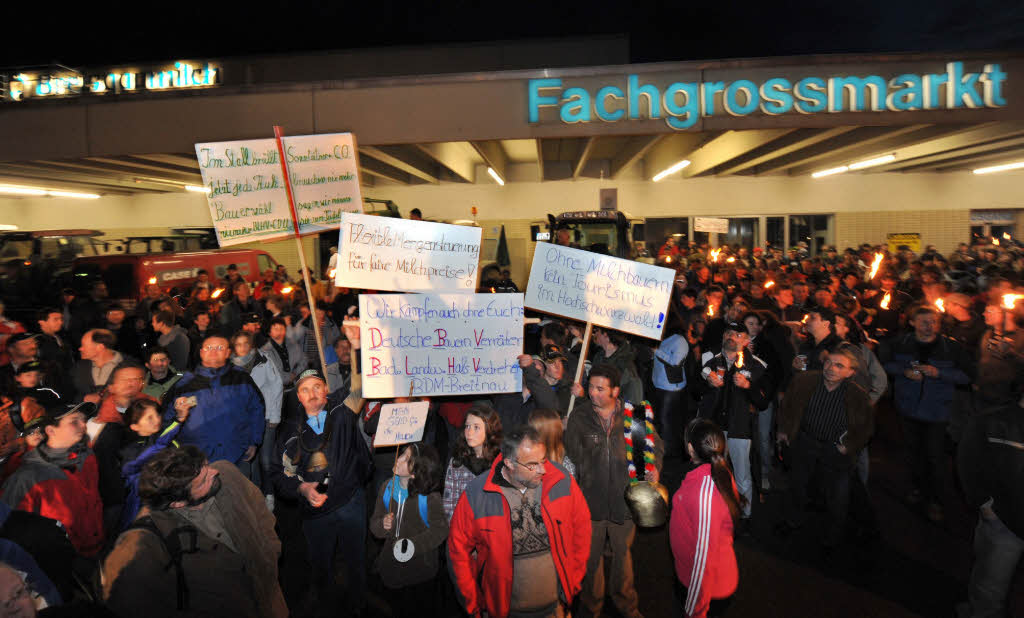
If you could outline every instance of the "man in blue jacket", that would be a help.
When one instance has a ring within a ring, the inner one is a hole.
[[[913,483],[913,488],[907,496],[907,502],[913,505],[925,502],[927,517],[936,523],[944,518],[938,487],[944,454],[944,440],[952,412],[952,403],[956,385],[967,384],[973,371],[969,354],[954,340],[940,334],[940,317],[936,309],[926,305],[913,309],[910,321],[913,331],[892,341],[882,355],[886,372],[894,378],[893,385],[894,401],[901,418],[904,440],[909,453]]]
[[[195,445],[203,451],[210,462],[226,460],[235,464],[248,478],[252,478],[251,469],[258,446],[263,440],[265,425],[265,405],[261,392],[247,372],[228,363],[231,351],[228,340],[219,334],[204,338],[200,348],[200,365],[193,371],[187,372],[164,396],[164,420],[168,422],[175,418],[177,405],[193,405],[192,410],[177,439],[179,443]],[[194,404],[188,400],[195,396]]]

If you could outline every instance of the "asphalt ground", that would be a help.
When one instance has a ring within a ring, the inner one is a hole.
[[[973,558],[971,544],[976,517],[961,500],[953,480],[952,461],[948,459],[943,481],[945,520],[937,525],[926,518],[921,507],[909,507],[902,499],[910,489],[909,473],[904,460],[899,426],[892,408],[883,400],[880,405],[875,436],[870,446],[871,470],[868,491],[879,522],[880,538],[872,539],[849,535],[846,542],[832,554],[823,553],[820,542],[825,513],[817,513],[806,526],[784,539],[775,535],[772,528],[780,521],[784,493],[780,489],[766,494],[763,503],[755,497],[750,534],[737,536],[735,544],[740,574],[739,586],[724,616],[733,617],[781,617],[823,616],[839,618],[892,617],[954,617],[956,604],[966,601],[966,587]],[[666,527],[639,530],[633,552],[641,612],[648,617],[677,616],[673,600],[674,571]],[[284,547],[281,565],[281,583],[290,607],[299,607],[309,567],[304,554],[305,546],[294,505],[278,499],[278,526]],[[368,585],[371,602],[365,615],[388,616],[387,599],[395,594],[384,590],[371,574]],[[673,494],[689,468],[680,458],[666,461],[661,479]],[[1010,597],[1009,616],[1024,616],[1024,565],[1018,571]],[[449,598],[448,603],[423,609],[422,616],[458,616],[462,614]],[[617,616],[609,598],[604,616]],[[346,616],[344,606],[328,615]],[[372,554],[376,549],[370,542],[366,552]]]

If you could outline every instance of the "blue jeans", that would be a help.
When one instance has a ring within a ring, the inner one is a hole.
[[[364,491],[360,488],[348,503],[328,514],[302,522],[303,533],[306,539],[312,584],[319,592],[321,605],[328,601],[329,588],[334,584],[338,551],[344,553],[340,562],[346,573],[347,593],[340,606],[360,610],[365,604],[366,571],[364,562],[367,519]]]
[[[746,505],[742,510],[742,517],[746,518],[750,517],[753,492],[753,482],[751,472],[750,457],[751,439],[730,438],[726,433],[728,454],[732,464],[734,477],[738,492],[746,498]]]
[[[971,618],[998,618],[1006,615],[1006,602],[1018,564],[1024,551],[1024,540],[1016,536],[994,513],[986,514],[984,509],[976,527],[974,546],[975,562],[971,572],[968,591]]]

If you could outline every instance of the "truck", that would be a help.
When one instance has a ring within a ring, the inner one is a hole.
[[[615,210],[592,210],[590,211],[570,211],[555,215],[549,214],[545,225],[547,232],[540,232],[540,225],[532,225],[534,241],[543,240],[556,243],[558,229],[568,229],[571,233],[570,242],[581,249],[633,260],[636,256],[629,228],[642,220],[633,221],[626,213]]]

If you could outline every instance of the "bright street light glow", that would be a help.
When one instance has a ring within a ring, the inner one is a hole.
[[[685,159],[676,163],[655,175],[652,179],[653,182],[657,182],[670,175],[681,170],[690,165],[691,161]]]
[[[992,173],[1024,168],[1024,161],[1017,162],[982,168],[980,168],[973,170],[973,174],[983,174]]]
[[[838,167],[812,173],[812,178],[816,179],[833,175],[847,172],[849,169],[846,165]]]
[[[858,170],[885,164],[894,161],[897,157],[893,154],[887,155],[863,161],[852,163],[848,166],[850,170]]]
[[[63,197],[83,199],[97,199],[102,196],[96,194],[72,192],[57,190],[45,189],[7,185],[0,185],[0,194],[18,195],[25,196],[38,196]]]
[[[493,168],[489,167],[487,169],[488,173],[500,186],[504,186],[505,182]]]

